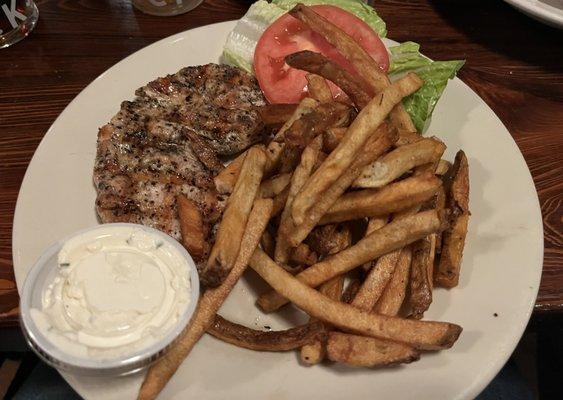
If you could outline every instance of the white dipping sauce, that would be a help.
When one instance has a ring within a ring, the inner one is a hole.
[[[77,236],[65,243],[58,255],[58,270],[55,278],[42,293],[42,309],[31,309],[31,315],[38,328],[50,341],[64,352],[74,356],[107,359],[125,355],[155,343],[173,327],[190,302],[189,264],[178,249],[147,231],[134,227],[110,227],[105,231],[100,229]]]

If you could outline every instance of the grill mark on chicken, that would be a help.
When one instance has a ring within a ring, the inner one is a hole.
[[[158,79],[137,90],[135,100],[122,102],[120,111],[98,133],[97,153],[94,170],[94,184],[97,191],[96,210],[102,222],[127,222],[143,224],[160,230],[180,241],[181,237],[175,198],[181,193],[196,204],[203,218],[208,240],[212,243],[216,229],[215,225],[225,207],[226,197],[217,193],[212,177],[223,168],[217,156],[234,154],[263,139],[266,132],[256,107],[264,105],[264,99],[254,78],[241,70],[225,65],[208,64],[203,66],[185,68],[175,74]],[[207,260],[195,260],[201,265]]]

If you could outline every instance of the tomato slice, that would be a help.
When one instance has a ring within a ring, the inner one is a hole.
[[[284,14],[265,30],[257,44],[254,56],[254,67],[257,78],[264,95],[270,103],[296,103],[307,94],[307,82],[305,78],[306,72],[289,67],[284,60],[286,55],[303,50],[309,50],[321,53],[353,74],[356,73],[351,64],[331,45],[320,35],[313,31],[300,21],[288,14]],[[335,6],[323,5],[312,6],[313,10],[329,20],[348,34],[376,61],[382,70],[387,71],[389,64],[389,57],[386,49],[380,38],[367,24],[357,17]],[[337,98],[342,95],[341,89],[330,83],[333,96]]]

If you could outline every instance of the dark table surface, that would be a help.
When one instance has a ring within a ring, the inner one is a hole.
[[[521,150],[532,173],[541,204],[544,225],[545,245],[543,275],[535,312],[563,312],[563,239],[562,235],[563,167],[563,32],[543,25],[519,13],[500,0],[458,1],[403,0],[399,1],[375,1],[376,9],[387,23],[389,38],[399,41],[411,40],[420,43],[425,54],[434,59],[467,59],[466,64],[459,76],[486,101],[507,127]],[[78,93],[97,76],[126,56],[160,39],[178,32],[203,25],[240,18],[251,3],[240,0],[207,0],[194,11],[177,17],[165,18],[145,15],[133,9],[129,0],[39,0],[40,19],[35,31],[25,40],[7,49],[0,50],[0,327],[17,322],[18,298],[13,272],[11,241],[13,216],[18,191],[28,164],[41,139],[55,118]]]

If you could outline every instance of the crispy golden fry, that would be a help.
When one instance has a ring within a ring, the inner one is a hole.
[[[313,73],[321,76],[331,81],[339,87],[347,94],[355,105],[360,109],[366,106],[371,99],[370,94],[363,89],[363,83],[361,82],[347,71],[321,54],[306,50],[287,55],[285,59],[286,63],[292,67]]]
[[[286,131],[293,125],[293,123],[297,120],[301,118],[305,115],[311,112],[319,106],[319,102],[309,97],[304,97],[300,102],[291,117],[287,120],[274,137],[273,141],[278,142],[283,142]]]
[[[452,210],[452,218],[450,227],[443,234],[440,260],[435,278],[435,283],[440,286],[449,288],[457,286],[459,279],[459,275],[470,213],[469,210],[469,170],[467,158],[461,149],[456,155],[454,163],[444,178],[444,183],[446,191],[448,208]]]
[[[214,179],[215,185],[218,192],[222,194],[227,194],[231,193],[235,185],[238,178],[239,173],[245,158],[248,150],[238,156],[217,175]]]
[[[434,350],[451,347],[463,329],[458,325],[442,322],[411,320],[379,315],[366,312],[344,303],[332,300],[304,284],[281,268],[260,249],[256,249],[250,261],[250,266],[271,286],[283,296],[288,298],[295,304],[310,315],[340,328],[363,335],[405,343],[419,349]]]
[[[399,137],[397,141],[396,146],[399,147],[404,145],[411,144],[420,140],[423,139],[423,135],[422,137],[418,132],[414,131],[412,131],[412,132],[403,130],[399,132]]]
[[[276,175],[268,179],[263,181],[260,185],[259,190],[257,196],[260,198],[272,198],[276,196],[284,190],[288,185],[291,179],[291,173],[282,174]]]
[[[301,359],[304,364],[311,365],[317,364],[323,360],[325,356],[325,340],[318,339],[303,346],[300,353]],[[319,290],[322,294],[333,300],[339,300],[342,294],[344,280],[344,276],[339,276],[330,280],[322,285]],[[316,318],[311,318],[310,323],[314,323]],[[330,326],[325,326],[325,331],[330,330]]]
[[[203,218],[196,204],[192,201],[183,195],[179,195],[176,199],[177,203],[180,226],[182,237],[182,244],[194,258],[198,262],[205,261],[209,251],[209,246],[205,239],[207,234],[204,231],[204,225]]]
[[[400,250],[396,250],[382,256],[376,261],[372,261],[364,264],[364,267],[368,273],[355,295],[349,304],[366,311],[370,311],[378,300],[393,273]],[[386,225],[389,219],[387,215],[384,217],[370,219],[366,231],[365,236],[370,234]]]
[[[345,273],[365,263],[392,251],[399,249],[429,234],[443,230],[447,225],[446,215],[438,214],[434,209],[401,219],[395,220],[362,239],[354,245],[325,259],[301,272],[297,277],[300,281],[309,286],[316,287],[334,277]],[[273,291],[259,297],[257,304],[266,312],[272,312],[289,301]]]
[[[380,189],[370,189],[352,192],[344,195],[336,202],[320,221],[320,224],[325,224],[357,219],[368,217],[384,216],[388,214],[410,208],[414,206],[422,203],[434,196],[441,185],[441,180],[432,173],[428,173],[421,175],[412,177],[387,185]]]
[[[327,153],[327,154],[333,151],[338,145],[344,136],[346,132],[347,128],[343,127],[338,128],[330,128],[326,130],[323,134],[323,151]]]
[[[396,132],[388,130],[388,124],[381,124],[378,129],[368,141],[366,145],[350,167],[324,192],[305,216],[306,218],[303,224],[299,224],[288,239],[292,246],[296,246],[303,241],[330,208],[359,175],[364,166],[376,159],[388,149],[389,149],[396,139]],[[304,188],[301,193],[306,189]]]
[[[289,187],[286,187],[284,190],[273,198],[274,205],[272,215],[272,217],[278,216],[283,210],[287,201],[287,200],[289,193]]]
[[[362,283],[359,279],[355,278],[351,280],[350,281],[346,287],[342,296],[341,301],[345,303],[350,304],[353,300],[357,294],[360,288]]]
[[[320,256],[324,257],[328,255],[336,253],[350,246],[351,244],[351,233],[349,227],[345,224],[333,224],[329,225],[326,225],[315,228],[307,238],[306,243]]]
[[[262,248],[270,257],[274,257],[275,243],[274,239],[268,229],[266,229],[263,234],[261,239],[260,244]]]
[[[320,76],[313,73],[305,75],[308,83],[308,91],[311,97],[323,103],[329,102],[333,100],[332,94],[330,89],[327,83],[324,78]]]
[[[412,255],[411,247],[405,247],[400,252],[397,263],[391,278],[374,308],[374,312],[382,315],[395,316],[397,315],[404,301],[406,294],[406,290],[409,280]]]
[[[415,167],[438,161],[442,155],[446,147],[442,142],[432,138],[425,138],[414,143],[402,146],[396,149],[377,160],[363,170],[360,177],[355,181],[353,186],[359,188],[376,188],[381,187],[391,182],[410,170]]]
[[[442,176],[446,174],[446,172],[450,169],[452,164],[448,161],[443,159],[440,159],[436,168],[435,173],[437,175],[438,175]]]
[[[303,189],[295,198],[292,209],[292,216],[297,225],[303,224],[306,215],[315,203],[317,203],[325,192],[348,170],[366,144],[368,138],[385,133],[375,129],[382,123],[393,106],[400,102],[402,98],[414,92],[421,86],[422,82],[415,74],[408,74],[374,97],[358,115],[347,131],[340,144],[326,159],[318,169],[311,177]]]
[[[372,310],[374,306],[380,298],[394,273],[399,257],[401,250],[396,250],[382,256],[375,262],[358,291],[351,304],[356,307],[363,310],[368,311]]]
[[[140,390],[138,398],[142,400],[154,399],[164,387],[190,352],[194,346],[214,320],[215,315],[234,286],[247,267],[249,259],[256,248],[269,220],[272,208],[272,199],[257,199],[250,214],[246,228],[240,244],[240,249],[235,264],[221,285],[217,287],[206,290],[200,299],[194,314],[187,329],[167,353],[150,367],[146,375]]]
[[[433,276],[436,236],[436,234],[431,234],[412,245],[411,278],[409,284],[409,291],[410,295],[409,299],[410,311],[412,318],[421,319],[432,302]]]
[[[200,278],[205,286],[218,286],[234,265],[239,249],[247,221],[263,175],[264,167],[266,163],[266,156],[264,150],[257,145],[248,150],[248,154],[245,158],[236,185],[229,199],[217,232],[215,243],[211,250],[209,258],[205,268],[200,274]]]
[[[370,337],[361,336],[338,332],[331,332],[328,334],[327,347],[327,357],[332,361],[359,367],[378,367],[404,363],[409,363],[418,360],[420,356],[419,352],[410,346],[400,343],[377,339]]]
[[[354,67],[360,76],[364,78],[365,82],[371,90],[371,94],[379,93],[389,86],[390,82],[386,74],[382,72],[375,60],[350,36],[323,17],[317,14],[310,8],[301,4],[297,4],[289,13],[296,18],[302,21],[314,31],[320,34],[342,54]],[[400,131],[415,132],[416,130],[412,121],[400,102],[399,102],[392,111],[390,117],[392,124]]]
[[[445,190],[443,185],[438,191],[436,195],[436,199],[435,201],[434,208],[438,211],[444,210],[446,205],[446,195]],[[443,232],[441,233],[437,233],[436,235],[436,239],[435,250],[437,254],[441,253],[442,244]]]
[[[332,229],[326,229],[319,245],[320,250],[319,255],[324,256],[338,252],[345,249],[351,245],[351,232],[347,225],[339,225],[327,226]],[[301,352],[301,358],[303,363],[311,365],[321,362],[325,355],[325,340],[316,340],[310,344],[302,347]],[[340,300],[342,294],[344,282],[344,275],[340,275],[324,283],[320,288],[320,292],[326,296],[334,300]],[[325,330],[327,331],[332,328],[325,324]],[[315,320],[313,317],[311,321]]]
[[[329,102],[318,105],[315,109],[296,120],[284,134],[284,149],[281,162],[281,172],[287,172],[293,170],[299,161],[299,158],[303,150],[314,138],[322,133],[328,128],[348,125],[354,111],[350,106],[337,102]]]
[[[265,167],[265,171],[264,175],[269,176],[278,172],[285,144],[281,143],[282,142],[271,141],[266,148],[267,162]]]
[[[298,105],[296,104],[268,104],[268,105],[257,107],[257,109],[265,125],[270,126],[276,126],[284,124],[288,120],[289,120],[295,111]]]
[[[325,338],[326,334],[322,322],[309,323],[289,329],[280,331],[260,331],[243,326],[229,321],[216,314],[215,320],[206,331],[218,339],[236,346],[257,351],[262,351],[279,352],[293,350],[312,342],[320,338]]]
[[[301,160],[299,164],[296,168],[292,176],[289,188],[289,192],[285,207],[282,213],[276,240],[275,261],[281,264],[287,264],[289,260],[290,252],[292,246],[288,243],[287,238],[294,227],[293,221],[290,214],[291,206],[296,195],[303,186],[311,174],[318,158],[322,144],[322,137],[319,136],[312,141],[310,145],[306,147],[301,156]]]
[[[305,266],[303,265],[309,266],[315,264],[318,260],[318,255],[314,251],[310,249],[308,245],[302,242],[299,246],[293,249],[290,254],[290,262],[298,265]]]

